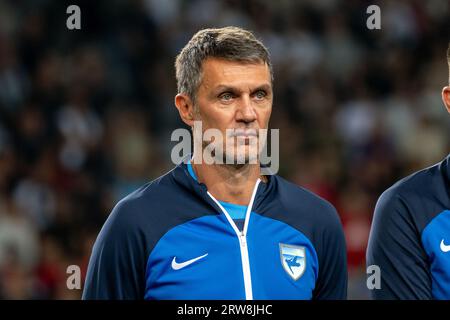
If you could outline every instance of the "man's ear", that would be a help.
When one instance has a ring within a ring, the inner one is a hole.
[[[442,93],[442,99],[447,110],[450,114],[450,86],[447,86],[443,88]]]
[[[181,93],[182,94],[177,94],[175,97],[175,105],[179,112],[181,118],[183,122],[187,124],[190,127],[192,127],[194,123],[194,107],[193,103],[191,99],[188,95]]]

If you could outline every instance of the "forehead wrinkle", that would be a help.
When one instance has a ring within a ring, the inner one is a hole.
[[[270,72],[268,64],[258,63],[243,63],[218,59],[209,59],[204,62],[202,69],[202,74],[200,85],[205,89],[210,89],[217,90],[222,86],[226,88],[233,88],[236,90],[242,91],[243,86],[244,87],[249,90],[253,90],[257,88],[261,88],[265,86],[271,89]],[[254,82],[254,78],[267,78],[258,83]],[[214,85],[216,81],[220,81],[220,84]],[[252,69],[250,73],[248,69]]]

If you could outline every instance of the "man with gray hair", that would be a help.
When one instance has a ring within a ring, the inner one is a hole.
[[[250,32],[236,27],[199,30],[176,58],[176,75],[179,89],[174,101],[181,118],[194,131],[194,153],[167,174],[145,185],[119,202],[110,214],[95,243],[89,264],[83,296],[86,299],[346,299],[347,285],[346,251],[343,231],[336,211],[331,204],[308,191],[291,183],[276,175],[264,174],[261,169],[260,160],[261,147],[265,142],[260,130],[267,130],[272,109],[273,93],[273,72],[267,48]],[[205,161],[205,155],[214,142],[213,162]],[[208,136],[214,132],[214,139],[203,139]],[[194,129],[199,122],[202,127],[200,131]]]
[[[372,298],[383,300],[397,299],[404,300],[420,300],[431,299],[450,300],[450,166],[450,154],[441,162],[412,174],[400,180],[384,192],[380,197],[376,205],[367,250],[367,266],[376,265],[380,271],[380,279],[379,286],[372,291]],[[443,103],[446,109],[450,114],[450,75],[449,84],[443,87],[441,94]],[[450,42],[447,49],[447,60],[450,74]]]

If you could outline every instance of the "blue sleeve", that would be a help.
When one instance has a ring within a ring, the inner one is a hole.
[[[380,268],[381,282],[381,288],[371,290],[372,298],[377,299],[400,299],[404,300],[417,299],[432,299],[431,280],[426,254],[421,244],[420,229],[408,204],[395,188],[391,188],[381,195],[376,205],[369,240],[367,252],[367,265],[376,265]]]
[[[340,300],[347,299],[347,286],[348,280],[347,267],[346,244],[343,229],[336,210],[330,205],[331,209],[330,212],[332,213],[324,223],[326,227],[322,229],[321,234],[317,237],[322,240],[316,243],[319,263],[319,271],[313,298],[320,300]]]
[[[143,299],[145,288],[145,271],[146,261],[144,236],[134,213],[126,202],[122,201],[114,208],[100,232],[94,245],[88,267],[82,299]]]

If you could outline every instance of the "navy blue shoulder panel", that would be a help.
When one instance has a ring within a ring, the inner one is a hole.
[[[201,186],[188,177],[188,172],[181,165],[165,175],[143,186],[123,199],[115,206],[101,230],[94,245],[88,268],[83,295],[83,299],[143,299],[145,288],[145,275],[148,256],[160,238],[170,229],[187,221],[209,214],[215,214],[214,208],[203,200],[199,202],[197,197],[202,197]],[[195,189],[199,192],[191,192]]]
[[[430,265],[429,258],[421,240],[422,233],[428,224],[438,215],[450,207],[450,201],[448,180],[448,158],[441,163],[417,172],[397,182],[383,193],[378,200],[375,209],[369,240],[367,252],[367,264],[380,266],[381,273],[381,289],[372,291],[373,299],[432,299],[432,275],[430,271]]]
[[[263,215],[283,222],[302,232],[312,243],[317,253],[319,264],[319,273],[314,292],[313,299],[347,299],[347,264],[345,239],[343,229],[336,209],[327,201],[309,191],[290,182],[278,176],[271,176],[267,189],[275,188],[277,190],[268,190],[262,194],[265,199],[256,198],[255,203],[255,211]],[[264,202],[263,208],[258,206],[260,202]],[[271,200],[266,197],[273,197]]]

